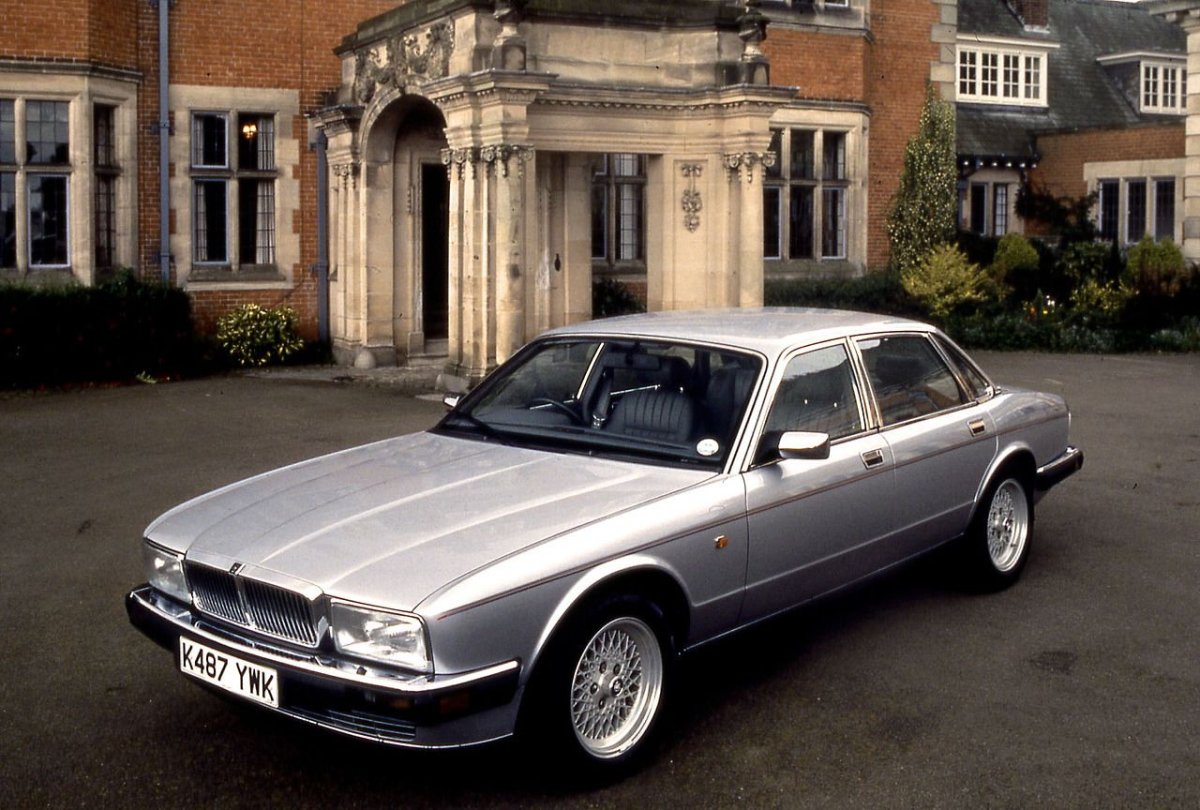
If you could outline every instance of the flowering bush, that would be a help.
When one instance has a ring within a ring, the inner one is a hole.
[[[1151,236],[1146,235],[1128,251],[1128,273],[1135,288],[1140,292],[1151,296],[1170,297],[1178,295],[1188,280],[1188,272],[1180,249],[1170,238],[1157,243]]]
[[[223,316],[218,321],[217,340],[233,360],[240,366],[263,366],[273,362],[282,362],[303,348],[304,344],[297,331],[297,314],[289,307],[266,308],[256,304],[244,304]]]

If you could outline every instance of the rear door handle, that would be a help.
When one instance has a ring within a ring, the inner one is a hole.
[[[883,450],[877,449],[863,452],[861,456],[866,468],[870,469],[883,464],[884,460]]]
[[[968,422],[968,427],[972,436],[978,436],[986,432],[986,422],[982,419],[975,419]]]

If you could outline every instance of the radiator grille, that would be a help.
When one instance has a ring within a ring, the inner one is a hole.
[[[203,565],[187,563],[186,575],[195,605],[201,611],[229,622],[278,638],[313,647],[317,645],[318,637],[314,607],[311,601],[298,593]]]

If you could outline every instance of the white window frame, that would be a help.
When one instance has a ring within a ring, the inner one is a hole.
[[[967,41],[957,42],[956,69],[956,100],[988,104],[1046,107],[1048,102],[1047,71],[1048,50],[1031,50],[1026,43],[1006,42],[1002,40],[986,43],[974,37]]]
[[[1108,182],[1117,184],[1116,234],[1120,244],[1124,246],[1135,244],[1146,234],[1159,239],[1156,232],[1158,184],[1172,179],[1175,185],[1173,226],[1170,238],[1179,245],[1183,237],[1183,183],[1185,175],[1185,160],[1181,157],[1143,161],[1098,161],[1084,164],[1084,179],[1089,190],[1099,195],[1102,183]],[[1141,233],[1131,233],[1129,229],[1129,185],[1138,182],[1146,184],[1145,222]],[[1104,224],[1102,206],[1099,200],[1092,213],[1097,226],[1098,238]]]
[[[1143,60],[1138,71],[1140,108],[1142,112],[1173,114],[1186,114],[1187,72],[1185,65],[1163,61]],[[1168,87],[1172,89],[1168,95]]]

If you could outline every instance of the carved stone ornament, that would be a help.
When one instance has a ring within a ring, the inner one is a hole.
[[[748,152],[730,153],[724,155],[724,163],[731,180],[735,178],[740,171],[742,178],[748,183],[752,183],[755,171],[755,167],[761,165],[764,169],[773,167],[776,163],[776,155],[772,152],[758,153]]]
[[[394,86],[402,89],[408,84],[446,77],[449,71],[450,58],[454,48],[454,29],[451,21],[441,21],[420,32],[411,32],[391,37],[385,43],[382,49],[370,48],[359,51],[356,55],[354,87],[354,98],[361,104],[368,104],[381,87]]]
[[[696,187],[696,178],[702,174],[703,165],[698,163],[682,164],[681,172],[689,181],[689,187],[683,191],[681,203],[684,214],[684,224],[689,232],[695,232],[700,226],[700,212],[703,208],[701,193]]]

